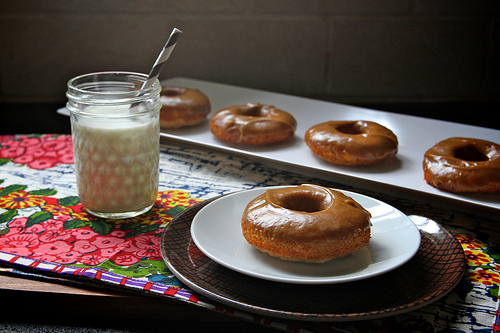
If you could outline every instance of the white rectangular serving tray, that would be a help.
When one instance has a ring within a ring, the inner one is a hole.
[[[292,114],[296,119],[298,124],[294,138],[281,144],[262,146],[255,146],[231,144],[218,139],[211,132],[207,121],[197,126],[178,129],[161,129],[162,137],[208,147],[245,156],[261,162],[266,162],[297,172],[302,172],[346,184],[360,184],[376,189],[378,185],[386,189],[393,187],[456,200],[496,209],[500,209],[500,194],[458,194],[441,191],[427,184],[424,178],[422,165],[424,152],[441,140],[451,137],[471,137],[500,143],[500,131],[481,127],[380,111],[282,94],[186,78],[173,78],[161,82],[163,86],[180,86],[198,89],[207,95],[211,103],[211,112],[208,118],[222,108],[254,102],[273,105]],[[333,165],[322,160],[312,153],[304,141],[305,132],[312,126],[330,120],[365,120],[374,121],[392,130],[398,138],[400,148],[395,158],[373,166],[361,166],[354,167]],[[60,114],[67,111],[59,109]]]
[[[210,115],[225,107],[255,102],[273,105],[292,114],[296,118],[298,125],[294,139],[282,144],[260,147],[232,144],[221,141],[211,133],[207,122],[191,128],[171,129],[162,129],[162,136],[237,153],[280,164],[289,164],[289,168],[295,166],[305,167],[311,171],[322,171],[317,175],[324,176],[326,171],[332,175],[331,180],[345,181],[350,178],[334,176],[341,175],[427,193],[500,209],[500,194],[454,194],[441,191],[427,184],[424,179],[422,165],[424,152],[441,140],[454,136],[477,138],[500,143],[500,131],[486,128],[379,111],[287,95],[185,78],[176,78],[162,81],[162,86],[181,86],[200,89],[210,99],[212,110]],[[398,136],[399,150],[395,159],[375,166],[355,167],[336,166],[323,161],[313,154],[303,140],[305,133],[311,126],[330,120],[368,120],[377,122],[391,129]]]

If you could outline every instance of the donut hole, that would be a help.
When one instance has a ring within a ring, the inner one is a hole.
[[[321,211],[327,209],[329,206],[331,201],[327,199],[330,197],[325,194],[317,192],[303,191],[294,191],[278,197],[274,197],[274,202],[280,206],[286,209],[311,213]]]
[[[351,123],[347,123],[339,125],[338,125],[336,129],[340,132],[344,134],[356,135],[363,134],[364,132],[361,126],[358,122],[349,122]]]
[[[176,87],[167,87],[162,89],[161,95],[172,97],[179,96],[185,94],[186,90],[184,88]]]
[[[243,115],[251,117],[262,117],[267,115],[267,112],[264,111],[263,105],[257,104],[258,105],[253,105],[249,104],[249,107],[241,109],[240,114]]]
[[[453,152],[453,156],[458,159],[474,162],[480,162],[487,161],[489,160],[488,156],[487,156],[476,147],[473,145],[467,145],[465,146],[457,147]]]

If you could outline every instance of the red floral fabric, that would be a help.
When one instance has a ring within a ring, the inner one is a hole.
[[[44,169],[51,168],[62,163],[69,164],[73,164],[73,150],[72,139],[70,135],[24,135],[20,136],[3,136],[0,142],[0,161],[10,160],[17,164],[24,164],[33,169]]]

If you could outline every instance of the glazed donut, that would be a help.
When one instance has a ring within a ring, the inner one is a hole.
[[[358,121],[330,121],[316,125],[307,130],[305,137],[305,141],[314,154],[327,161],[334,164],[349,165],[369,165],[377,163],[392,157],[398,152],[398,141],[396,135],[389,129],[375,122],[365,121],[360,120]]]
[[[218,138],[232,143],[256,145],[265,145],[285,141],[294,135],[297,123],[294,117],[290,114],[271,105],[267,105],[258,103],[250,103],[243,105],[233,106],[217,111],[209,121],[209,125],[212,132]]]
[[[442,190],[452,192],[470,192],[491,193],[500,192],[500,145],[484,140],[458,137],[454,137],[441,141],[425,152],[423,164],[424,177],[428,184]]]
[[[271,189],[251,201],[246,207],[243,214],[241,223],[243,235],[249,244],[270,255],[287,261],[320,263],[351,254],[365,246],[369,243],[371,230],[371,214],[355,201],[341,192],[315,185],[304,184],[299,186]]]
[[[160,128],[178,128],[186,126],[192,126],[200,123],[205,120],[210,111],[210,102],[207,96],[197,89],[193,89],[182,87],[164,87],[160,94],[160,100],[162,104],[162,107],[160,111]]]

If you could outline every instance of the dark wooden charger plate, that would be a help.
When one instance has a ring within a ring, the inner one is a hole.
[[[421,245],[414,257],[404,265],[382,275],[358,281],[326,285],[310,285],[283,283],[265,280],[245,275],[221,266],[204,255],[196,246],[191,238],[190,227],[193,219],[199,210],[217,198],[214,198],[195,205],[176,216],[165,229],[162,238],[161,248],[164,261],[175,276],[190,288],[204,296],[228,306],[256,314],[295,320],[334,321],[342,321],[379,318],[399,314],[420,308],[433,302],[444,296],[456,286],[465,272],[466,260],[462,247],[455,237],[437,223],[429,219],[417,216],[409,216],[419,229],[421,236]]]

